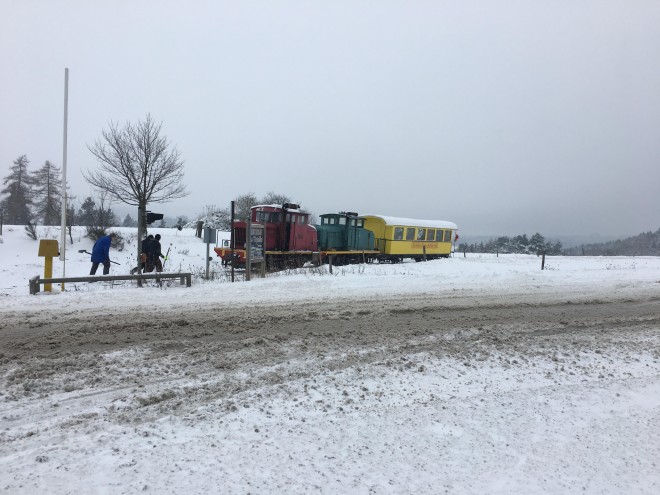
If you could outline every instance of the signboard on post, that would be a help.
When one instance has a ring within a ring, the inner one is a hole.
[[[247,230],[246,255],[246,280],[250,281],[251,277],[252,265],[256,263],[261,263],[262,267],[261,271],[262,277],[265,276],[265,229],[263,225],[259,224],[253,224],[248,221]]]
[[[203,230],[203,242],[209,244],[209,243],[214,244],[217,242],[217,230],[214,228],[209,227],[205,227]]]
[[[249,248],[250,252],[250,257],[252,262],[263,262],[265,258],[265,245],[264,226],[259,224],[252,224],[250,230]]]

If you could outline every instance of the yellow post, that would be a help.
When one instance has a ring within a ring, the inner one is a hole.
[[[53,258],[59,256],[59,248],[57,240],[47,240],[40,240],[38,256],[45,257],[44,278],[52,278]],[[44,284],[44,291],[51,291],[51,284]]]

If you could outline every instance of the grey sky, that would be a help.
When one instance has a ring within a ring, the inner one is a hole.
[[[316,214],[341,210],[454,221],[465,234],[509,234],[541,232],[547,234],[630,234],[660,228],[660,2],[635,0],[609,1],[287,1],[271,2],[65,1],[3,0],[0,36],[1,91],[0,96],[0,176],[5,177],[14,158],[26,153],[34,170],[48,159],[61,166],[64,68],[70,68],[68,174],[73,193],[82,198],[91,192],[80,171],[97,166],[88,148],[111,120],[123,124],[151,114],[183,155],[190,197],[151,208],[171,216],[199,214],[206,205],[225,206],[237,195],[252,191],[260,196],[269,191],[287,194]]]

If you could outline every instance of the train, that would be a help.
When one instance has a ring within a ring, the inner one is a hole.
[[[225,266],[232,265],[237,268],[245,268],[247,260],[248,229],[252,226],[260,226],[263,237],[259,239],[268,270],[274,270],[299,267],[309,262],[316,264],[331,263],[338,265],[378,262],[398,263],[407,258],[419,261],[450,257],[453,247],[453,242],[458,239],[458,226],[450,221],[412,219],[379,215],[360,215],[356,212],[344,211],[322,214],[317,225],[309,224],[310,214],[292,202],[279,205],[258,205],[251,208],[251,222],[235,221],[233,225],[234,248],[228,240],[213,250]]]

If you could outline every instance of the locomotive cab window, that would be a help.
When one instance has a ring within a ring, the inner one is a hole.
[[[396,240],[403,240],[403,227],[395,227],[394,230],[394,235],[393,239]]]
[[[415,229],[413,228],[407,228],[406,231],[406,240],[407,240],[411,241],[415,239]]]
[[[339,225],[345,225],[346,223],[346,218],[344,217],[340,217],[339,220]]]
[[[358,219],[357,222],[357,227],[362,228],[364,227],[364,220],[362,219]]]

